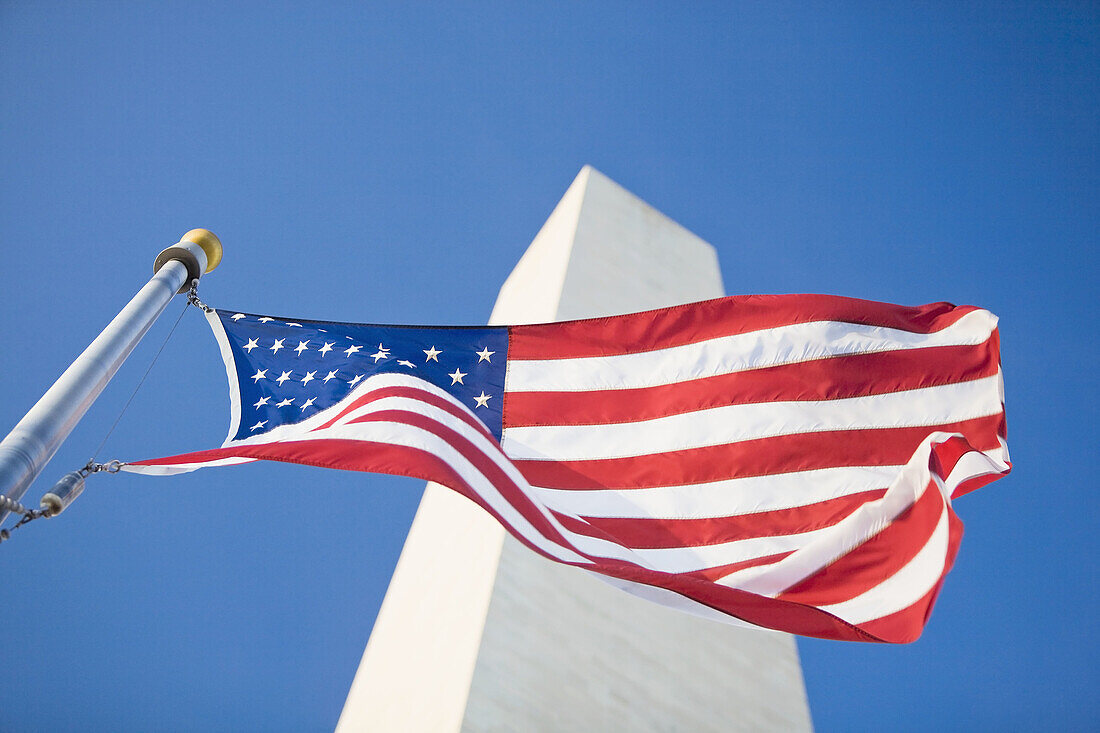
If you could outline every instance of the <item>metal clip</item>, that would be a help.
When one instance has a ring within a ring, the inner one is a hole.
[[[187,294],[187,299],[190,304],[200,308],[207,313],[213,312],[213,309],[208,306],[198,297],[197,289],[199,281],[197,278],[191,281],[191,284]]]
[[[85,476],[100,472],[105,472],[113,474],[119,472],[124,463],[116,459],[103,463],[96,463],[93,458],[84,467],[79,470],[80,475]]]

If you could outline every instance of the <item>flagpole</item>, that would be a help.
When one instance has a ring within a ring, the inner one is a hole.
[[[178,243],[162,251],[155,260],[153,276],[61,376],[0,443],[0,494],[17,503],[134,348],[176,294],[187,292],[191,282],[217,267],[222,257],[222,244],[213,233],[204,229],[194,229],[185,234]],[[10,513],[0,508],[0,523]]]

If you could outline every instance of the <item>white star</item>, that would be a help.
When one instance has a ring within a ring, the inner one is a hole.
[[[328,373],[323,379],[323,383],[326,383],[332,379],[334,379],[337,373],[337,370],[333,370]]]
[[[286,338],[280,339],[275,340],[273,346],[269,349],[273,351],[273,354],[277,354],[278,349],[284,348],[283,344]]]
[[[312,406],[315,401],[316,398],[310,398],[299,408],[303,411],[308,407]]]
[[[286,381],[291,378],[292,371],[285,371],[281,373],[280,377],[275,380],[281,386]]]
[[[270,317],[262,317],[257,320],[262,323],[266,323],[271,322],[276,319],[274,319]]]
[[[258,369],[256,374],[252,376],[254,383],[258,383],[259,379],[267,379],[267,369],[260,370]]]
[[[232,316],[231,317],[232,320],[237,321],[241,319],[246,317],[245,314],[241,313],[237,313]]]
[[[363,379],[363,375],[356,375],[353,379],[349,381],[349,386],[353,386]]]
[[[442,350],[436,350],[434,345],[429,349],[422,352],[426,354],[426,361],[435,361],[438,363],[437,355],[442,353]]]
[[[300,341],[298,346],[294,349],[297,353],[299,357],[302,351],[308,350],[308,346],[309,340],[304,341]]]
[[[457,384],[464,384],[463,378],[469,374],[465,373],[462,373],[457,367],[454,373],[448,374],[452,379],[452,385]]]
[[[479,362],[484,361],[491,363],[490,356],[496,353],[496,352],[488,350],[485,346],[482,351],[478,352],[474,352],[479,356]]]
[[[250,353],[252,349],[257,348],[258,344],[257,343],[258,339],[249,339],[245,346],[241,347]]]
[[[479,396],[474,398],[475,403],[476,401],[475,409],[478,407],[488,407],[487,402],[492,396],[486,395],[483,390]]]
[[[409,361],[405,360],[399,360],[397,363],[400,365],[405,366],[409,368],[416,368],[415,364]]]
[[[362,346],[354,345],[344,351],[345,354],[350,357],[353,354],[361,350]]]
[[[269,402],[270,398],[269,396],[264,396],[254,405],[256,409],[258,409]]]
[[[306,376],[300,381],[304,384],[306,384],[314,379],[316,371],[311,371],[306,374]]]
[[[331,351],[333,346],[334,342],[326,342],[319,350],[322,357],[329,351]]]
[[[286,325],[290,327],[302,327],[302,324],[294,322],[287,322]]]
[[[380,343],[378,347],[379,351],[371,355],[375,362],[376,363],[382,359],[388,358],[390,349],[386,348]]]
[[[261,428],[267,423],[267,419],[263,421],[258,421],[255,425],[251,427],[250,431],[255,431]]]
[[[274,406],[278,407],[282,407],[287,406],[292,404],[294,400],[290,398],[286,398]]]

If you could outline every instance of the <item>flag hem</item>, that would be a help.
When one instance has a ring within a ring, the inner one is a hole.
[[[227,436],[223,442],[222,447],[228,446],[239,430],[241,417],[240,396],[240,389],[235,360],[227,334],[216,310],[209,310],[205,315],[215,338],[225,367],[229,390],[230,404],[230,424]]]

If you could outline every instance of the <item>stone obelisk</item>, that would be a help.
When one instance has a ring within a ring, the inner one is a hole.
[[[690,616],[628,595],[575,568],[557,565],[522,546],[473,503],[446,488],[428,484],[338,723],[338,731],[671,731],[810,730],[811,724],[795,643],[788,635],[735,627]],[[502,287],[490,323],[533,323],[631,312],[720,296],[724,293],[714,248],[590,167],[583,168]]]

